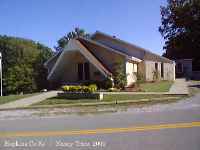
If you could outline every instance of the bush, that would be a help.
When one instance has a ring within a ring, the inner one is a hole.
[[[89,89],[91,93],[97,91],[97,87],[96,84],[91,84],[90,86],[89,84]]]
[[[95,82],[97,85],[99,89],[107,89],[112,88],[112,81],[108,78],[107,78],[102,81],[97,81]]]
[[[136,83],[138,84],[146,82],[145,81],[144,75],[142,73],[138,72],[136,74],[137,78]]]
[[[112,88],[113,84],[111,80],[111,79],[108,78],[103,81],[103,82],[105,89],[107,89]]]
[[[158,70],[154,70],[153,73],[153,81],[159,81],[160,79],[160,74]]]
[[[62,86],[62,90],[65,92],[81,92],[88,93],[92,93],[97,91],[97,86],[94,84],[92,84],[88,86],[67,86],[69,85]]]
[[[115,76],[113,76],[115,87],[119,89],[124,89],[127,83],[127,81],[125,71],[124,66],[122,62],[119,62],[115,64],[114,69],[114,73],[113,75]]]

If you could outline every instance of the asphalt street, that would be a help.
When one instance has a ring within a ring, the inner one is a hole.
[[[95,149],[116,150],[200,150],[200,95],[193,96],[194,97],[169,104],[159,104],[147,106],[140,108],[132,108],[125,111],[118,111],[114,113],[110,113],[90,114],[84,115],[70,114],[57,116],[45,117],[40,116],[32,118],[6,118],[0,119],[0,149],[5,150],[19,149],[20,150],[27,150],[31,149],[38,150],[42,149],[49,150],[74,150],[78,149],[91,150]]]

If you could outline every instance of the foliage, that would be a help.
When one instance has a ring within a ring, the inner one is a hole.
[[[28,93],[36,91],[40,91],[43,88],[47,88],[48,84],[47,80],[46,79],[46,70],[43,65],[43,64],[48,58],[52,56],[53,53],[52,50],[46,47],[39,43],[29,40],[20,38],[5,36],[1,36],[0,34],[0,52],[2,53],[3,85],[3,92],[5,95],[10,94],[14,94],[22,92],[24,93]]]
[[[112,81],[108,78],[107,78],[102,81],[95,81],[96,84],[99,89],[107,89],[112,88]]]
[[[97,87],[96,84],[92,84],[90,85],[89,86],[90,92],[96,92],[97,91]]]
[[[153,73],[153,81],[157,81],[160,80],[160,74],[158,70],[154,70]]]
[[[113,75],[114,83],[115,87],[120,89],[124,89],[127,83],[126,75],[125,73],[124,64],[122,62],[119,62],[115,63],[114,67],[114,71]]]
[[[162,23],[159,29],[160,32],[164,38],[166,42],[165,41],[165,45],[164,49],[167,51],[164,53],[164,57],[165,56],[172,59],[191,58],[194,60],[193,63],[194,68],[192,69],[200,69],[200,1],[198,0],[168,0],[168,2],[167,6],[163,7],[161,7],[161,21]]]
[[[137,78],[136,83],[138,84],[146,82],[145,81],[145,79],[143,74],[139,72],[137,72],[136,75]]]
[[[65,92],[81,92],[88,93],[92,93],[97,91],[97,86],[94,84],[92,84],[88,86],[76,86],[78,85],[70,86],[68,85],[62,86],[62,90]]]
[[[62,51],[69,41],[71,39],[73,39],[79,37],[84,37],[88,38],[90,35],[87,33],[86,33],[84,29],[81,29],[77,27],[74,29],[75,30],[68,33],[64,36],[60,38],[57,42],[57,46],[55,47],[56,51]]]

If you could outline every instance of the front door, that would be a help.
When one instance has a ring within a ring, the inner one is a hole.
[[[85,63],[79,63],[78,66],[78,79],[79,81],[86,80],[90,80],[90,72],[89,63],[87,62]]]
[[[81,80],[83,80],[83,65],[84,64],[80,63],[78,65],[78,78],[79,82]]]
[[[90,72],[89,63],[85,62],[87,63],[84,63],[84,70],[85,76],[85,80],[89,80],[90,78]]]

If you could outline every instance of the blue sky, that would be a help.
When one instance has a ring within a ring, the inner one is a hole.
[[[3,34],[31,39],[42,43],[52,48],[56,45],[56,41],[65,34],[77,27],[84,28],[87,32],[92,33],[98,30],[108,34],[117,36],[119,38],[135,44],[139,46],[150,50],[161,55],[164,50],[162,50],[164,42],[158,30],[160,23],[160,5],[165,5],[167,0],[70,0],[0,0],[0,34],[3,35]]]

